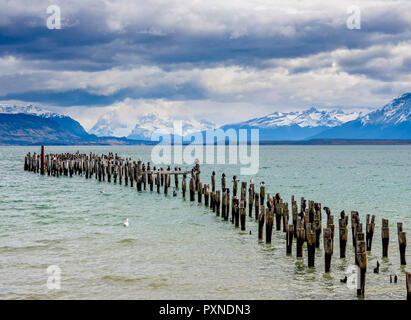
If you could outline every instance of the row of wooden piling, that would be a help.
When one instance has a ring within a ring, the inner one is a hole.
[[[288,203],[283,201],[279,193],[272,197],[265,189],[265,183],[261,182],[257,191],[253,179],[250,180],[247,198],[247,182],[238,180],[234,175],[232,182],[232,196],[227,185],[226,177],[223,172],[221,179],[221,190],[216,190],[216,173],[212,172],[210,184],[203,183],[200,179],[200,165],[197,161],[191,171],[183,171],[179,168],[172,169],[155,168],[151,169],[150,163],[144,164],[140,158],[137,162],[111,153],[107,155],[85,154],[78,153],[72,154],[46,154],[43,146],[40,155],[28,153],[25,158],[24,169],[30,171],[57,177],[61,176],[84,175],[86,179],[94,177],[99,181],[104,181],[122,184],[123,177],[125,186],[133,187],[135,181],[137,191],[146,190],[147,184],[150,191],[154,191],[155,184],[156,190],[160,194],[160,185],[164,187],[164,194],[168,194],[171,182],[171,176],[174,176],[174,197],[179,186],[179,175],[183,176],[181,184],[182,197],[186,198],[187,173],[191,176],[189,182],[189,200],[202,203],[219,216],[245,231],[246,225],[247,207],[249,218],[254,215],[254,219],[258,224],[258,239],[262,242],[265,234],[265,243],[271,243],[274,224],[277,231],[284,231],[286,240],[286,254],[292,254],[292,246],[294,238],[296,243],[296,257],[303,257],[303,246],[307,245],[307,267],[315,267],[315,251],[320,247],[321,233],[323,240],[325,273],[330,272],[333,253],[335,236],[334,217],[328,207],[322,208],[321,204],[313,201],[307,201],[303,196],[300,200],[300,210],[294,196],[291,199],[291,214]],[[365,292],[365,283],[367,267],[367,251],[371,252],[375,226],[375,216],[366,215],[365,236],[358,211],[352,211],[350,217],[351,224],[352,242],[355,253],[355,262],[358,271],[357,294],[362,296]],[[349,216],[342,210],[338,224],[340,258],[345,258],[348,236]],[[402,223],[397,223],[397,231],[401,265],[406,265],[406,234],[403,230]],[[389,233],[389,219],[382,219],[381,237],[382,241],[382,257],[388,257]],[[407,296],[410,299],[410,275],[406,272]],[[322,229],[322,209],[327,214],[326,227]]]

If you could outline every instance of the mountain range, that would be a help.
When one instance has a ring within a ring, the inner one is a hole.
[[[339,109],[327,110],[320,108],[312,108],[302,111],[284,113],[276,112],[257,118],[238,123],[224,125],[218,128],[223,130],[232,129],[236,131],[243,129],[259,129],[260,135],[260,141],[298,141],[334,139],[411,139],[411,93],[405,93],[381,108],[365,114],[358,112],[346,112]],[[45,110],[37,106],[30,105],[26,106],[0,105],[0,144],[128,144],[149,143],[153,132],[164,134],[172,134],[173,120],[153,112],[139,117],[135,126],[131,127],[105,116],[101,117],[87,133],[80,123],[70,117]],[[204,134],[208,131],[216,128],[214,123],[202,120],[184,120],[182,124],[184,138],[196,133]]]

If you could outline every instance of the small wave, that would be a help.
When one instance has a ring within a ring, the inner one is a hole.
[[[118,282],[140,282],[146,280],[148,280],[147,279],[143,277],[141,278],[130,278],[123,276],[111,275],[107,275],[100,278],[105,281]]]
[[[132,243],[136,242],[136,239],[132,238],[128,238],[124,239],[117,241],[117,243]]]

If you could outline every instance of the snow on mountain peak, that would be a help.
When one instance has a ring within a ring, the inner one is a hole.
[[[242,125],[246,125],[255,127],[266,128],[295,125],[302,127],[317,127],[321,126],[332,127],[339,125],[345,122],[357,119],[361,114],[358,112],[345,112],[341,110],[319,110],[313,106],[312,108],[302,111],[283,113],[275,112],[259,118],[252,119],[242,123]]]
[[[411,122],[411,93],[406,93],[394,99],[389,103],[382,108],[374,111],[368,114],[361,118],[361,121],[363,125],[371,124],[376,125],[376,124],[389,125],[396,125],[405,121]]]
[[[15,114],[23,113],[24,114],[31,114],[44,117],[46,118],[51,117],[62,117],[64,116],[44,109],[38,106],[35,106],[30,104],[28,105],[0,105],[0,113]]]

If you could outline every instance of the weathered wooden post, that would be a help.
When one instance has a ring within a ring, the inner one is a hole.
[[[286,254],[292,254],[292,246],[294,234],[294,225],[290,224],[288,224],[286,230]]]
[[[170,173],[169,175],[168,170],[165,174],[164,181],[164,194],[167,195],[168,193],[169,184],[170,180],[169,182],[170,178]]]
[[[287,232],[287,228],[289,223],[289,214],[288,203],[284,203],[282,204],[283,210],[282,214],[283,228],[283,232]],[[282,198],[281,201],[282,203]]]
[[[193,176],[191,176],[189,184],[190,197],[190,201],[195,201],[195,184]]]
[[[316,236],[316,240],[315,247],[318,248],[320,247],[320,240],[322,228],[321,221],[321,212],[320,210],[316,210],[314,216],[314,223]]]
[[[281,227],[281,218],[283,214],[283,204],[276,200],[274,200],[275,219],[276,221],[276,230],[279,231],[280,231]]]
[[[233,176],[233,196],[237,196],[238,188],[238,181],[236,176]]]
[[[157,189],[157,193],[160,194],[161,182],[161,175],[160,170],[157,170],[156,174],[156,178],[155,180]]]
[[[222,189],[222,218],[224,218],[224,220],[229,220],[227,219],[226,218],[226,214],[229,215],[226,213],[227,205],[227,195],[226,188]]]
[[[240,216],[241,230],[244,231],[246,230],[246,212],[245,201],[240,201]]]
[[[410,301],[411,301],[411,272],[406,272],[406,278],[405,276],[406,282],[407,296],[407,300]]]
[[[364,234],[362,233],[358,233],[356,243],[357,247],[356,251],[357,271],[357,295],[360,296],[364,296],[365,290],[365,283],[366,273],[367,261],[366,246],[364,240]]]
[[[184,199],[186,195],[186,175],[184,172],[182,182],[182,193]]]
[[[332,255],[333,251],[333,247],[332,232],[330,228],[326,228],[324,229],[323,240],[324,251],[325,263],[325,273],[330,272],[331,260]]]
[[[305,240],[305,224],[304,219],[298,219],[297,222],[297,232],[296,251],[296,257],[303,257],[303,247]]]
[[[149,188],[152,193],[153,189],[153,184],[154,183],[153,179],[154,181],[153,177],[153,173],[151,170],[149,173],[148,180],[149,184]]]
[[[253,209],[254,193],[254,185],[252,177],[250,180],[249,193],[249,206],[248,204],[249,210],[249,217],[252,217],[253,213]]]
[[[136,177],[135,176],[136,171],[137,173],[135,162],[135,160],[132,164],[130,161],[129,168],[130,182],[130,186],[132,189],[134,185],[134,181]],[[138,186],[137,189],[138,191]],[[143,165],[144,167],[144,164]]]
[[[388,257],[388,253],[389,237],[389,220],[387,219],[382,219],[382,256],[384,257]]]
[[[214,213],[215,211],[215,192],[211,191],[210,194],[210,211],[211,209]]]
[[[177,170],[178,172],[178,168],[176,166],[175,169],[174,179],[175,183],[175,188],[178,189],[179,185],[179,180]]]
[[[352,237],[353,247],[356,248],[356,235],[357,221],[359,224],[359,215],[357,211],[351,211],[351,221]]]
[[[198,199],[198,203],[202,204],[200,203],[202,203],[202,199],[203,185],[201,181],[199,181],[198,184],[198,193],[197,191]]]
[[[233,222],[235,225],[235,227],[239,227],[240,222],[239,203],[239,198],[238,200],[237,196],[233,196]]]
[[[221,188],[223,193],[226,187],[226,182],[225,173],[222,173],[221,184]]]
[[[45,173],[45,148],[43,144],[41,147],[41,164],[40,171],[41,175],[44,175]]]
[[[272,236],[272,232],[274,216],[274,208],[267,208],[266,211],[266,243],[271,243]]]
[[[316,236],[316,229],[314,224],[309,223],[307,226],[307,243],[308,263],[308,267],[314,267],[315,254]]]
[[[216,191],[215,180],[215,171],[213,171],[212,174],[211,178],[212,192],[215,192]]]
[[[346,245],[348,237],[348,230],[347,226],[348,216],[345,216],[345,214],[343,211],[341,214],[341,219],[339,219],[339,230],[340,250],[340,258],[345,258],[346,256]]]
[[[264,205],[261,205],[260,212],[258,218],[258,238],[259,240],[263,240],[263,232],[264,228],[265,216],[266,212],[265,207]]]
[[[241,202],[242,200],[245,208],[246,206],[246,198],[247,186],[247,182],[243,182],[245,181],[241,182]]]
[[[334,216],[330,214],[330,215],[327,216],[327,229],[328,227],[331,231],[331,236],[332,242],[334,245],[334,236],[335,232],[334,221]]]
[[[407,233],[403,232],[403,225],[400,221],[399,223],[397,223],[398,240],[400,255],[400,261],[401,265],[406,265],[406,254],[405,256],[406,250],[406,234]]]
[[[371,251],[372,243],[373,236],[375,227],[375,215],[372,215],[371,223],[370,220],[370,216],[371,215],[367,214],[366,219],[366,245],[367,251]]]
[[[260,212],[259,207],[259,193],[255,193],[254,199],[255,207],[255,220],[258,221],[258,217]]]
[[[221,196],[221,192],[222,191],[218,190],[216,192],[216,202],[215,200],[216,214],[218,216],[220,216],[220,210]]]
[[[260,204],[261,206],[264,205],[265,195],[265,184],[266,183],[262,182],[260,184]]]
[[[210,193],[209,188],[209,184],[205,184],[204,187],[204,203],[207,208],[209,205],[209,199]]]
[[[143,179],[142,177],[143,173],[143,160],[140,158],[138,158],[137,161],[137,191],[141,191],[141,183]]]

